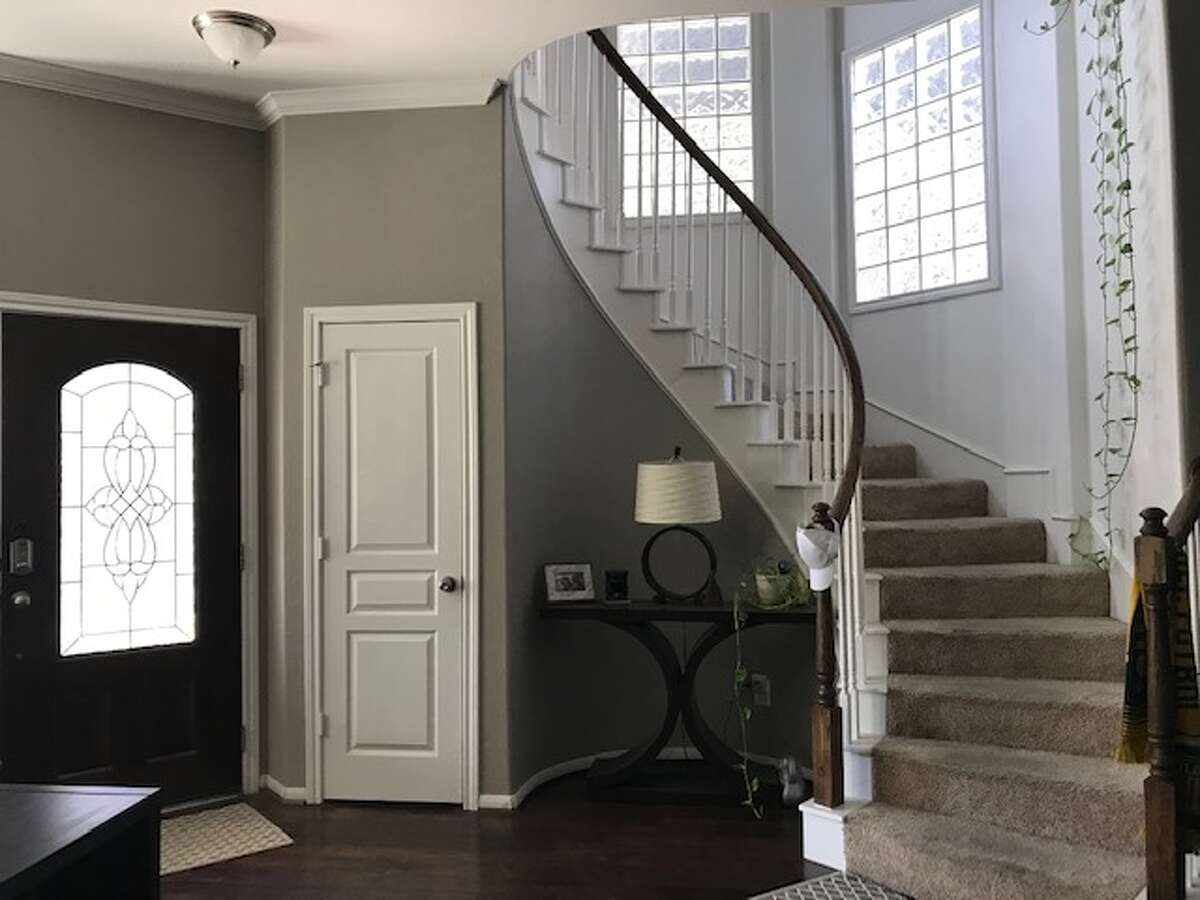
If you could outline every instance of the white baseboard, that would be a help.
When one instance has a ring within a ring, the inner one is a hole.
[[[288,787],[269,774],[263,774],[261,778],[261,786],[274,794],[286,803],[306,803],[308,795],[305,787]]]
[[[597,758],[619,755],[625,750],[617,750],[584,756],[558,763],[541,770],[531,776],[512,794],[480,794],[479,801],[479,809],[506,810],[510,811],[517,809],[531,793],[539,787],[557,778],[589,769]],[[670,760],[691,759],[699,759],[699,753],[694,748],[676,747],[665,747],[658,755],[658,759]]]

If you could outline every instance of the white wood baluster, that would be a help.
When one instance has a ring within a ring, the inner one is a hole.
[[[588,160],[587,173],[586,200],[591,203],[598,203],[599,193],[597,186],[598,170],[598,124],[595,120],[598,111],[596,51],[590,40],[585,40],[584,64],[585,72],[585,102],[587,113],[584,119]]]
[[[743,399],[749,399],[746,393],[747,363],[747,300],[745,252],[746,234],[746,222],[744,213],[738,212],[738,263],[738,296],[739,306],[738,337],[736,380],[737,394]]]
[[[796,308],[799,298],[793,288],[793,279],[789,270],[785,270],[784,299],[785,309],[783,362],[785,367],[784,380],[784,395],[783,410],[785,427],[783,438],[788,441],[795,440],[795,348],[794,344],[795,330]],[[797,281],[795,288],[800,287]]]
[[[839,480],[846,467],[846,418],[845,414],[846,376],[846,370],[841,364],[838,354],[834,354],[833,363],[834,371],[833,388],[834,404],[833,402],[834,414],[839,417],[834,423],[834,432],[839,435],[834,447],[833,462],[833,477]]]
[[[573,164],[578,164],[579,151],[577,121],[577,113],[578,69],[577,65],[578,55],[578,34],[573,34],[570,38],[570,51],[569,55],[570,75],[570,82],[569,91],[571,124],[570,135],[571,139],[570,156]]]
[[[598,216],[597,242],[602,244],[607,242],[612,205],[610,165],[609,126],[608,120],[609,110],[608,98],[609,82],[608,73],[610,68],[598,51],[595,51],[598,66],[597,73],[598,88],[596,130],[596,145],[598,149],[598,165],[597,169],[598,185],[597,192],[598,202],[601,207]]]
[[[694,166],[690,157],[685,160],[686,168],[686,233],[687,239],[686,244],[687,272],[686,276],[687,292],[687,308],[688,320],[694,329],[699,329],[695,307],[694,262],[695,244],[694,191]],[[699,361],[697,338],[694,333],[690,343],[690,362],[695,363]]]
[[[808,357],[805,339],[812,327],[811,320],[815,314],[815,306],[810,302],[806,291],[802,289],[798,297],[799,308],[798,312],[799,324],[796,347],[796,365],[798,376],[798,415],[799,425],[797,438],[802,442],[802,452],[808,455],[808,418],[810,405],[808,401],[809,379],[809,366],[805,365]],[[810,464],[805,463],[803,477],[807,480],[811,478]]]
[[[713,324],[712,247],[712,182],[710,177],[706,175],[705,180],[705,289],[705,322],[703,356],[702,361],[706,363],[711,362],[712,352]]]
[[[581,137],[584,130],[580,118],[586,111],[587,96],[580,81],[587,80],[579,78],[579,62],[578,35],[572,35],[571,42],[572,51],[573,105],[571,124],[571,134],[574,165],[563,171],[569,173],[572,199],[580,200],[580,173],[587,164],[583,153]]]
[[[678,295],[677,268],[678,220],[678,193],[676,164],[678,145],[674,137],[669,135],[670,149],[670,203],[666,211],[670,233],[669,272],[669,307],[671,321],[677,324],[681,322],[680,303]]]
[[[662,127],[656,118],[652,118],[653,137],[652,141],[651,180],[652,249],[651,270],[651,282],[656,289],[663,285],[660,269],[660,229],[659,225],[660,187],[660,138]],[[664,298],[660,295],[655,295],[655,307],[662,310]]]
[[[823,464],[824,480],[828,481],[832,480],[832,466],[834,437],[833,433],[832,408],[833,393],[832,376],[833,366],[831,340],[828,329],[824,329],[822,347],[822,406],[823,420],[822,424],[823,446]]]
[[[644,273],[644,239],[643,196],[645,157],[643,144],[644,130],[644,105],[638,100],[637,138],[637,188],[636,209],[637,213],[636,224],[636,254],[637,258],[636,273],[636,283],[639,287],[645,284]]]
[[[810,442],[809,456],[810,460],[809,465],[812,470],[812,481],[824,481],[824,450],[822,444],[822,424],[821,405],[823,396],[821,370],[821,355],[822,337],[824,333],[824,323],[820,316],[812,317],[812,406],[811,421],[805,426],[808,430]]]
[[[626,96],[624,87],[614,78],[617,108],[616,113],[616,147],[612,163],[614,187],[617,199],[616,210],[616,238],[618,246],[627,247],[626,236],[626,220],[630,211],[626,209],[625,174],[625,155],[626,129],[624,104]]]
[[[730,266],[729,251],[729,222],[728,197],[721,187],[722,252],[721,317],[721,341],[723,349],[723,362],[729,363],[730,359],[729,320],[729,270]],[[734,397],[738,395],[735,386]]]
[[[766,333],[763,348],[763,361],[765,369],[765,385],[764,400],[769,399],[775,407],[778,403],[778,392],[775,372],[777,357],[775,342],[777,309],[779,300],[776,288],[776,259],[774,253],[768,253],[764,279],[766,294]],[[778,435],[777,427],[771,434]]]
[[[756,332],[755,351],[757,358],[754,368],[755,388],[755,397],[760,401],[767,400],[767,389],[766,380],[768,373],[766,366],[765,337],[768,333],[764,319],[763,251],[762,233],[755,228],[756,284]]]

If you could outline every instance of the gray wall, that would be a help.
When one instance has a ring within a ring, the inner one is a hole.
[[[632,596],[650,596],[640,572],[640,552],[653,529],[633,523],[635,463],[668,456],[675,443],[692,459],[714,458],[714,451],[637,360],[598,311],[561,256],[536,204],[512,126],[505,137],[505,274],[507,537],[509,616],[509,704],[513,789],[537,771],[559,762],[635,744],[658,726],[664,701],[660,678],[650,656],[628,637],[600,624],[572,624],[540,620],[535,606],[545,595],[543,564],[550,562],[590,561],[600,597],[605,568],[630,569]],[[745,656],[751,669],[771,675],[775,694],[773,708],[756,715],[751,726],[752,751],[775,755],[793,753],[808,759],[808,709],[811,702],[811,630],[765,626],[747,633]],[[718,462],[724,519],[704,529],[718,550],[722,588],[730,597],[740,573],[762,552],[780,556],[785,552],[764,514],[724,464]],[[732,675],[732,647],[729,641],[715,652],[701,671],[702,706],[718,731],[726,721]],[[682,548],[663,565],[695,579],[695,560]],[[693,624],[686,639],[694,644],[703,630]],[[676,624],[668,633],[681,642],[684,629]]]
[[[480,307],[480,357],[482,525],[482,791],[506,792],[509,785],[505,634],[504,487],[504,326],[502,310],[501,119],[498,103],[485,107],[299,116],[276,123],[270,136],[270,220],[267,364],[270,402],[267,412],[267,663],[270,726],[265,769],[288,786],[304,783],[302,655],[302,473],[303,309],[310,306],[478,301]]]
[[[261,313],[263,300],[264,184],[264,141],[262,133],[0,82],[0,119],[4,129],[0,156],[0,289],[96,299]]]
[[[0,82],[0,118],[5,128],[0,154],[0,289],[80,298],[263,314],[264,274],[266,143],[263,133]],[[262,726],[269,731],[269,709]]]

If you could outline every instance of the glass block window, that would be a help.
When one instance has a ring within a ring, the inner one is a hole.
[[[749,14],[654,20],[618,26],[618,48],[631,68],[697,143],[749,197],[753,197],[754,180],[751,21]],[[655,120],[630,91],[622,85],[624,215],[649,217],[654,211],[653,173]],[[659,215],[686,214],[688,157],[662,129],[657,150]],[[703,169],[693,168],[693,212],[704,213],[708,208]],[[711,199],[714,204],[722,202],[714,189]],[[639,169],[642,189],[639,208]]]
[[[849,71],[853,204],[853,249],[857,302],[867,302],[982,281],[990,277],[988,193],[983,42],[980,6],[975,7],[883,46],[851,57]]]
[[[60,653],[63,657],[193,642],[196,632],[194,591],[193,396],[188,387],[164,370],[136,363],[122,362],[99,365],[80,373],[61,387]]]

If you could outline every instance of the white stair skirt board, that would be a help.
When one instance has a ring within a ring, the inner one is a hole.
[[[881,886],[855,875],[844,873],[835,873],[820,878],[786,887],[750,898],[750,900],[909,900],[907,896]]]
[[[291,845],[294,841],[284,831],[246,803],[238,803],[218,808],[164,819],[161,824],[160,873],[165,875]]]
[[[848,800],[840,807],[832,809],[819,805],[814,800],[809,800],[800,805],[802,825],[802,843],[805,860],[835,869],[844,871],[846,867],[844,828],[845,820],[866,805],[870,801]]]

